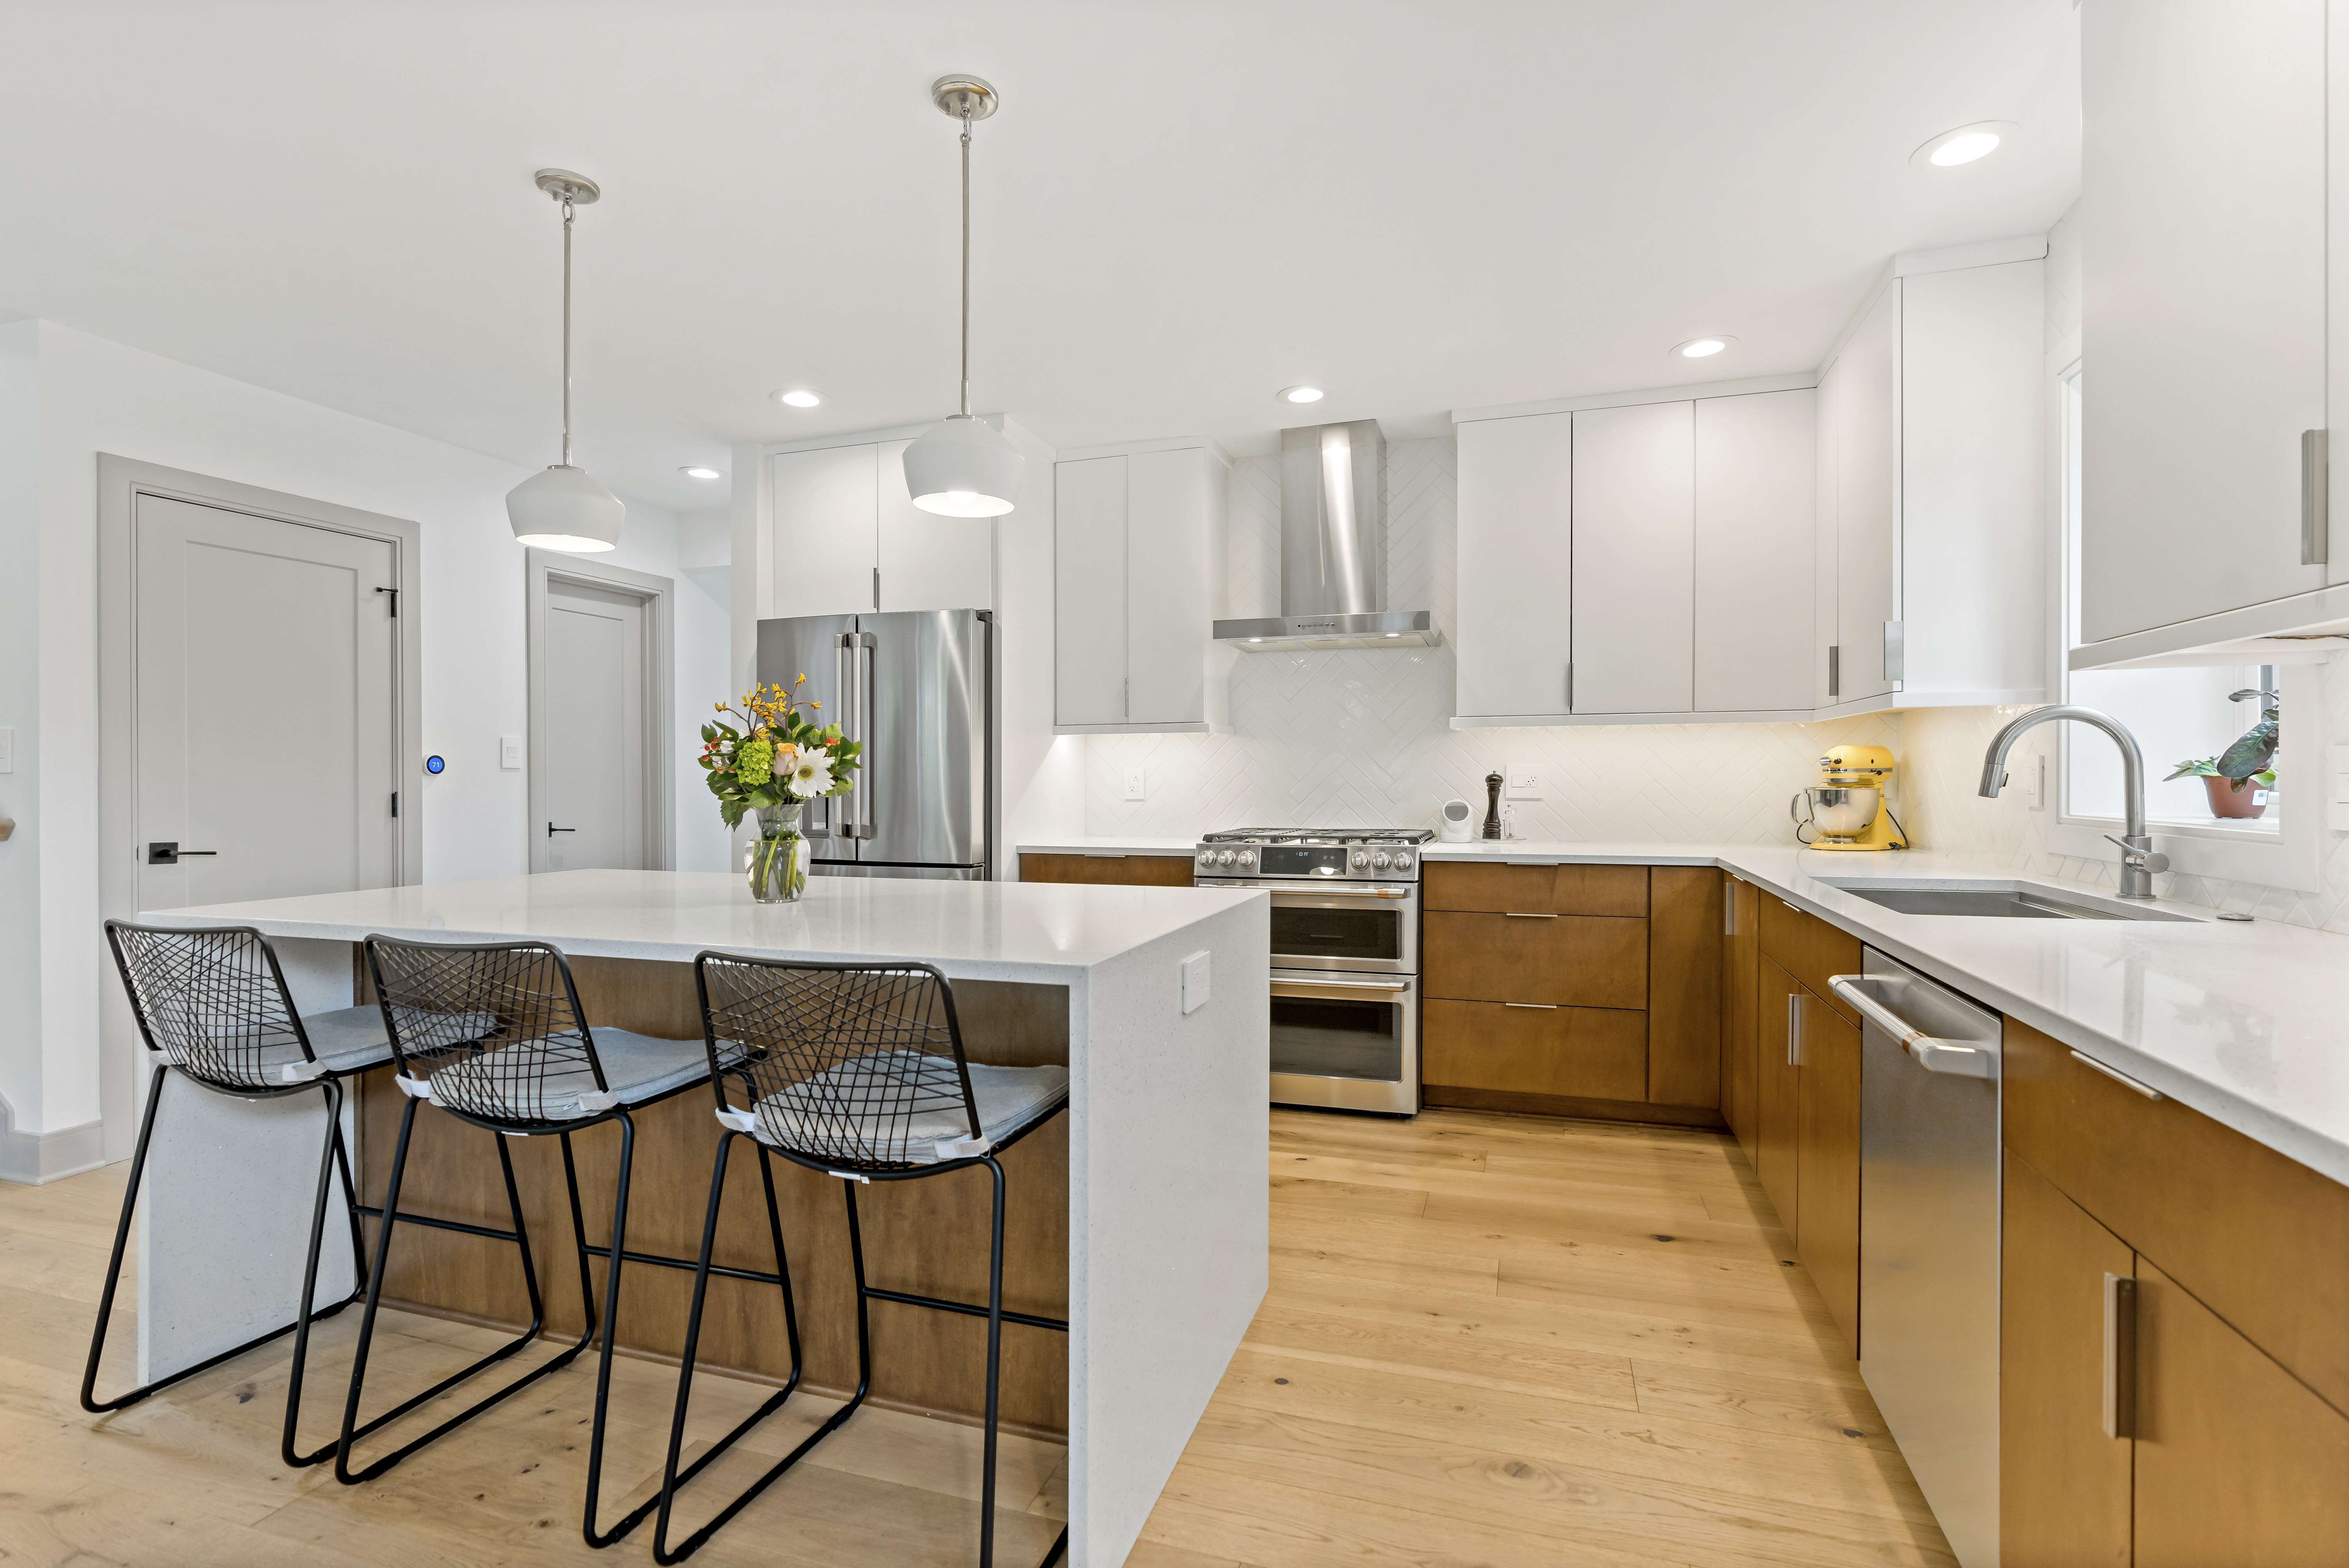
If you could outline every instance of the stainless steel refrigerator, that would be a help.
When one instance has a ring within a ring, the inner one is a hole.
[[[757,677],[822,703],[822,712],[865,747],[854,785],[847,794],[810,803],[804,812],[813,874],[983,880],[995,877],[996,726],[993,621],[988,610],[939,610],[768,619],[758,623]]]

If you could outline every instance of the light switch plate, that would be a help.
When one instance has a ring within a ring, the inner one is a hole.
[[[505,770],[520,770],[523,762],[523,739],[517,735],[502,735],[500,739],[500,767]]]
[[[2042,753],[2030,756],[2025,760],[2020,782],[2022,794],[2029,809],[2039,810],[2045,806],[2046,757]]]
[[[1180,1010],[1185,1014],[1195,1012],[1208,1002],[1210,986],[1210,952],[1203,950],[1182,959],[1178,969]]]
[[[1507,763],[1505,767],[1506,798],[1514,800],[1537,800],[1545,798],[1544,773],[1540,765],[1534,763]]]
[[[2334,832],[2349,832],[2349,744],[2334,744],[2328,747],[2327,787],[2328,826]]]
[[[1123,776],[1123,799],[1130,802],[1137,802],[1146,799],[1146,775],[1144,768],[1136,767],[1126,770]]]
[[[16,732],[13,727],[0,727],[0,774],[13,774],[16,739]]]

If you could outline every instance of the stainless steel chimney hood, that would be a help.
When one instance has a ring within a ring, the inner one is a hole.
[[[1281,460],[1281,614],[1278,618],[1216,620],[1213,636],[1245,651],[1419,647],[1440,643],[1429,610],[1392,611],[1386,607],[1386,533],[1383,492],[1384,436],[1375,420],[1284,430]]]

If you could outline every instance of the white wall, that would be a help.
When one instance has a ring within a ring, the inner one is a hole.
[[[33,844],[0,846],[0,963],[15,963],[28,937],[38,952],[38,990],[0,989],[0,1085],[20,1132],[77,1127],[99,1115],[96,1039],[100,995],[114,981],[102,952],[98,877],[97,455],[106,452],[417,521],[420,525],[423,747],[449,758],[447,773],[420,782],[425,877],[435,882],[524,870],[525,773],[498,768],[498,736],[526,733],[523,555],[504,519],[502,497],[529,470],[44,322],[0,325],[0,411],[33,398],[35,499],[24,505],[16,465],[0,465],[0,561],[39,561],[36,671],[26,680],[22,572],[0,584],[0,722],[19,729],[19,773],[0,784],[36,829]],[[698,715],[723,687],[727,607],[679,570],[676,518],[631,502],[623,545],[605,560],[678,580],[678,857],[682,868],[722,868],[727,838],[699,783]],[[0,420],[0,444],[27,421]],[[593,467],[595,432],[585,431],[581,456]]]

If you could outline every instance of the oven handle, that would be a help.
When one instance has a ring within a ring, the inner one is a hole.
[[[1413,981],[1407,980],[1387,981],[1331,980],[1299,981],[1274,980],[1269,982],[1274,992],[1296,993],[1323,989],[1365,990],[1389,992],[1403,992],[1411,989]]]
[[[1261,882],[1248,885],[1257,889],[1278,894],[1294,894],[1392,900],[1406,900],[1417,890],[1408,887],[1397,888],[1381,887],[1368,888],[1332,884],[1299,884]]]

